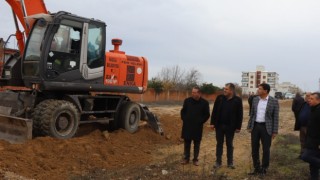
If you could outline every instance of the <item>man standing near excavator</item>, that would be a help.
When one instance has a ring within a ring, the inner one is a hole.
[[[235,133],[239,133],[241,129],[243,117],[243,108],[242,99],[236,95],[235,89],[235,85],[232,83],[227,83],[224,88],[224,94],[220,95],[216,98],[212,112],[211,118],[211,122],[210,124],[212,129],[216,131],[216,142],[217,140],[216,149],[216,161],[213,168],[220,168],[222,164],[222,157],[223,151],[224,139],[226,139],[227,153],[227,163],[228,168],[233,169],[235,168],[233,160],[233,152],[234,148],[233,145],[233,141]]]
[[[279,121],[279,105],[278,100],[273,97],[269,96],[270,88],[270,84],[263,83],[258,86],[258,94],[259,96],[253,99],[251,112],[250,117],[247,128],[251,135],[251,149],[254,171],[249,173],[249,175],[265,175],[269,166],[270,156],[270,149],[272,141],[278,133]],[[262,144],[262,163],[260,163],[260,144]]]
[[[183,106],[181,110],[181,118],[183,122],[182,131],[182,137],[184,140],[184,157],[181,163],[184,165],[189,163],[190,157],[191,142],[193,141],[194,147],[194,154],[193,163],[195,166],[199,166],[198,159],[200,148],[200,144],[202,137],[203,128],[203,124],[207,121],[210,116],[209,102],[201,97],[201,93],[200,88],[196,86],[192,90],[192,96],[184,100]]]

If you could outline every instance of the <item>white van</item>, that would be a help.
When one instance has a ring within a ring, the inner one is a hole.
[[[295,95],[289,92],[288,91],[285,95],[285,99],[292,99],[296,96]]]

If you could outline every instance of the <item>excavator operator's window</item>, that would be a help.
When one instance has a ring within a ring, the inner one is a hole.
[[[66,72],[72,70],[79,69],[81,44],[81,28],[69,26],[67,25],[60,25],[59,29],[58,30],[55,34],[52,40],[49,55],[48,63],[53,65],[50,67],[57,72],[60,73]]]
[[[103,61],[104,49],[102,49],[103,45],[101,44],[103,43],[102,38],[102,28],[94,25],[90,23],[89,27],[88,40],[87,59],[87,63],[89,68],[97,68],[103,66]]]

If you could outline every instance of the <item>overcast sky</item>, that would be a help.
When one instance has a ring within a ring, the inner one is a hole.
[[[236,82],[241,84],[241,76],[243,71],[254,71],[257,65],[264,65],[266,70],[279,73],[279,82],[290,82],[297,85],[305,91],[319,91],[320,65],[319,66],[320,53],[320,0],[160,0],[90,0],[86,1],[72,0],[61,1],[51,0],[44,0],[49,12],[66,11],[82,16],[99,19],[107,23],[107,50],[112,49],[111,38],[123,38],[123,49],[127,54],[147,57],[149,61],[149,79],[156,76],[163,67],[169,67],[177,65],[186,70],[194,68],[200,71],[202,75],[202,81],[216,85],[221,86],[228,82]],[[6,39],[8,35],[15,32],[10,8],[5,1],[0,1],[0,37]]]

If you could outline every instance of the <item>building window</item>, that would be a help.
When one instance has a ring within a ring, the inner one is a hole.
[[[263,79],[266,79],[266,76],[263,76]]]
[[[243,77],[242,82],[248,82],[250,80],[248,78],[244,78]]]
[[[249,73],[243,73],[243,77],[248,77],[249,75]]]
[[[268,73],[269,78],[270,77],[274,77],[276,75],[273,73]]]
[[[253,81],[250,81],[250,84],[253,84]]]

